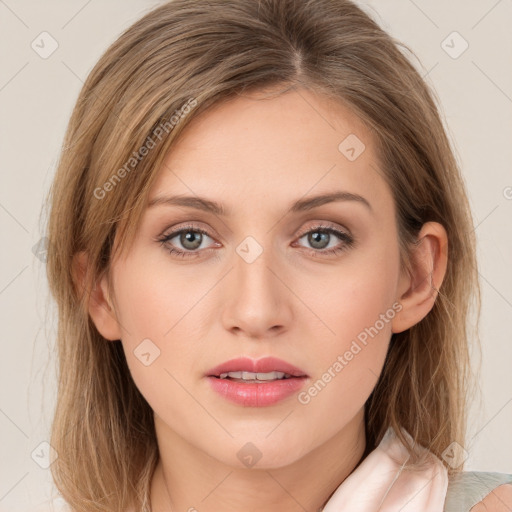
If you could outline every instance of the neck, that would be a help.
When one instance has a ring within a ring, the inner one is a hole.
[[[263,468],[243,468],[227,465],[193,446],[169,428],[155,414],[155,420],[160,456],[151,484],[151,503],[153,512],[199,511],[204,512],[233,512],[245,509],[264,512],[320,511],[335,490],[358,465],[366,454],[366,443],[363,410],[351,422],[327,441],[287,466]]]

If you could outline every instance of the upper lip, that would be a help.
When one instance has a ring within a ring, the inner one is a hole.
[[[280,359],[272,357],[266,357],[256,360],[246,357],[240,357],[225,362],[211,369],[207,372],[207,376],[220,376],[220,374],[225,373],[239,371],[244,371],[256,373],[265,373],[274,371],[281,372],[297,377],[307,377],[307,374],[303,371],[295,366]]]

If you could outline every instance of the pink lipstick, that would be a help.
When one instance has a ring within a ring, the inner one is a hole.
[[[271,405],[283,400],[301,389],[309,377],[305,372],[293,365],[277,358],[267,357],[257,360],[245,357],[230,360],[215,367],[208,371],[206,376],[213,389],[229,401],[248,407],[258,407]]]

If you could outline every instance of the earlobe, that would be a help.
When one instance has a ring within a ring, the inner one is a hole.
[[[100,334],[105,338],[112,341],[121,339],[121,330],[109,297],[107,276],[105,275],[95,281],[89,296],[84,288],[87,282],[85,279],[87,272],[88,262],[87,255],[84,251],[75,255],[73,263],[73,274],[76,286],[80,293],[84,293],[88,300],[87,306],[88,312],[96,327]]]
[[[446,273],[448,259],[447,255],[448,245],[447,232],[441,224],[434,222],[429,222],[424,224],[418,236],[418,243],[413,249],[411,255],[411,263],[412,269],[410,275],[402,277],[398,291],[398,301],[402,304],[402,309],[394,318],[392,324],[392,333],[402,332],[421,321],[430,311],[433,307]]]

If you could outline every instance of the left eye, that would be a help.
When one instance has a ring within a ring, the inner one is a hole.
[[[328,253],[335,252],[340,249],[335,243],[334,246],[329,246],[329,242],[337,242],[333,239],[333,235],[344,242],[349,247],[353,242],[352,237],[346,233],[337,230],[333,228],[323,227],[317,227],[317,228],[310,230],[298,239],[306,238],[308,243],[312,245],[316,250]]]
[[[305,247],[308,253],[315,257],[325,257],[339,254],[354,246],[355,240],[353,236],[347,232],[341,231],[333,227],[324,225],[322,224],[311,229],[301,235],[298,240],[306,238],[308,244],[314,247],[312,249]],[[329,246],[333,236],[342,242],[337,244],[333,246]]]
[[[350,247],[354,244],[354,240],[352,236],[346,233],[331,227],[321,225],[311,229],[300,236],[298,240],[306,238],[308,243],[314,248],[303,247],[300,243],[299,245],[316,255],[334,254],[342,251]],[[205,230],[192,226],[188,226],[175,231],[158,239],[161,244],[167,246],[169,252],[180,257],[197,256],[205,237],[212,239]],[[341,244],[329,245],[333,241],[333,236],[342,242]],[[170,243],[176,238],[183,249],[176,248],[176,242]]]

